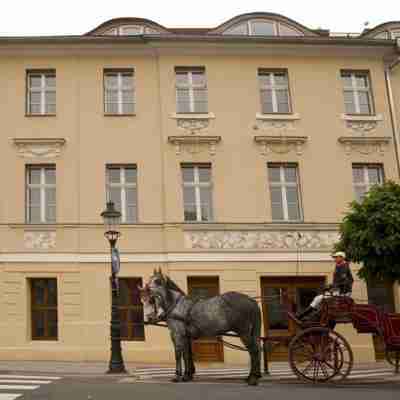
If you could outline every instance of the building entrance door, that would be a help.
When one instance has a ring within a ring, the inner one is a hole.
[[[262,306],[265,336],[277,337],[277,343],[280,338],[284,340],[295,334],[295,324],[287,318],[287,312],[293,304],[292,311],[297,312],[301,311],[308,307],[315,296],[319,294],[319,290],[325,283],[325,277],[267,277],[261,278],[262,298]],[[271,358],[274,361],[287,361],[288,355],[287,350],[287,346],[278,344],[273,347]]]
[[[193,356],[195,361],[204,362],[223,362],[224,358],[223,351],[223,344],[219,338],[211,337],[205,337],[200,339],[193,341],[192,345],[193,351]],[[188,277],[188,290],[189,294],[199,298],[207,298],[219,295],[219,277]]]
[[[368,299],[369,303],[374,304],[381,308],[384,312],[395,312],[394,295],[393,283],[385,282],[380,282],[374,281],[367,284],[368,295]],[[384,343],[381,337],[373,335],[373,339],[375,352],[375,356],[377,360],[384,359],[385,357]]]

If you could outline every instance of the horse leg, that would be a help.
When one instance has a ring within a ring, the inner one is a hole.
[[[192,340],[189,336],[188,341],[188,343],[190,359],[190,374],[193,378],[193,376],[196,372],[195,363],[194,365],[193,357],[192,344]]]
[[[183,378],[184,383],[185,382],[194,380],[193,379],[192,366],[193,362],[190,349],[191,345],[191,342],[189,337],[185,337],[184,347],[183,354],[184,362],[185,366],[185,370]]]
[[[172,382],[179,383],[177,382],[182,382],[182,352],[183,354],[182,348],[182,344],[178,342],[180,341],[173,338],[173,342],[175,351],[176,369],[175,376],[172,380]]]
[[[249,385],[258,385],[258,380],[261,376],[260,365],[261,364],[260,349],[257,338],[250,336],[244,335],[239,337],[243,343],[246,347],[250,356],[251,366],[248,378],[246,380]]]

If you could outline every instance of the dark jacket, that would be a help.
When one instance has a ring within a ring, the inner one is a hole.
[[[352,292],[352,287],[354,279],[353,278],[350,267],[348,262],[341,263],[343,264],[336,265],[333,277],[333,287],[339,289],[340,293],[344,294],[345,293]]]

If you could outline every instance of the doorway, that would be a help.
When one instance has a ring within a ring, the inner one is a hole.
[[[292,321],[288,319],[287,311],[299,312],[307,308],[315,296],[319,294],[326,281],[324,277],[261,277],[262,301],[262,306],[265,336],[276,338],[277,342],[273,345],[273,349],[271,355],[271,360],[276,361],[287,361],[288,358],[287,345],[277,343],[280,341],[284,342],[294,335],[296,330],[296,326]]]
[[[212,337],[205,337],[193,341],[192,346],[194,360],[200,362],[224,362],[223,345],[220,338]],[[208,277],[188,277],[188,294],[198,298],[205,299],[219,295],[220,291],[219,286],[219,278],[216,276]]]
[[[377,281],[372,281],[367,283],[368,300],[370,304],[376,305],[383,311],[391,313],[395,312],[394,292],[393,287],[393,283],[389,282]],[[383,341],[380,336],[373,335],[373,340],[375,353],[375,357],[378,361],[385,358],[385,350]]]

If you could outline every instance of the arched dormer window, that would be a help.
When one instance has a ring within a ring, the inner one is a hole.
[[[108,30],[103,33],[105,35],[113,35],[130,36],[148,34],[156,34],[160,33],[160,32],[152,27],[151,27],[144,25],[119,25],[121,26],[114,27]]]
[[[261,36],[304,36],[304,34],[295,28],[281,22],[277,21],[261,19],[255,19],[242,22],[230,27],[223,32],[224,35],[238,35]]]

